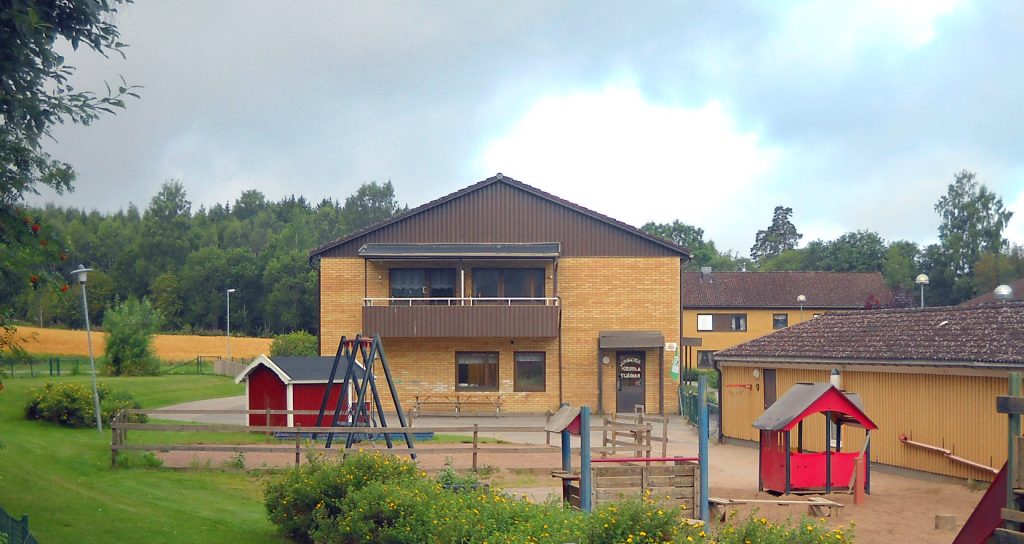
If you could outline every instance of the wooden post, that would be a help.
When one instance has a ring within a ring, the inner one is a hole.
[[[662,420],[662,428],[661,457],[667,457],[668,430],[668,419],[666,414]]]
[[[111,468],[117,468],[117,451],[114,447],[118,445],[119,433],[118,435],[119,430],[117,425],[120,413],[120,411],[112,417],[111,433],[112,431],[111,440]]]
[[[545,441],[546,445],[550,446],[551,433],[545,430]],[[553,414],[550,410],[546,410],[546,423],[545,428],[550,421]]]
[[[301,453],[300,444],[301,436],[300,432],[302,427],[297,425],[295,435],[295,466],[298,467],[300,466],[301,458]]]
[[[478,451],[479,439],[478,430],[479,424],[474,423],[473,438],[472,468],[474,472],[478,472]]]
[[[865,465],[863,456],[855,457],[854,472],[855,484],[854,491],[854,504],[859,506],[863,504],[865,500]]]

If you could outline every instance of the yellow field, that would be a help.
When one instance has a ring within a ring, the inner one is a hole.
[[[20,344],[30,353],[88,356],[86,331],[49,329],[25,326],[18,326],[17,337],[26,337]],[[211,356],[222,357],[226,350],[226,338],[222,336],[158,335],[154,339],[155,354],[161,359],[168,361],[178,361],[191,360],[198,356]],[[231,337],[231,354],[233,359],[251,359],[260,354],[269,354],[272,339],[239,337]],[[105,333],[94,332],[92,338],[94,355],[103,355],[105,344]]]

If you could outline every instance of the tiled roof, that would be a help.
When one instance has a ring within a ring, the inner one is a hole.
[[[997,302],[995,298],[994,291],[990,291],[986,293],[961,303],[961,306],[972,306]],[[1011,300],[1016,301],[1024,300],[1024,278],[1022,278],[1008,284],[1013,291],[1013,296]]]
[[[804,362],[815,360],[842,360],[883,363],[905,361],[919,363],[966,363],[972,366],[1024,364],[1024,302],[1009,302],[1004,304],[913,309],[837,312],[829,313],[743,344],[716,353],[716,359],[725,360],[765,359]]]
[[[807,298],[804,308],[843,309],[863,309],[871,297],[880,305],[886,305],[891,299],[892,295],[880,273],[804,272],[714,272],[702,277],[701,272],[685,272],[683,276],[683,302],[685,308],[800,308],[796,298],[801,294]]]

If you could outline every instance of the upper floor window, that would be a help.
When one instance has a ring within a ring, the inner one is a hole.
[[[747,330],[747,314],[697,314],[697,330],[701,332],[714,332],[743,331]]]
[[[773,315],[773,329],[777,330],[778,329],[786,328],[788,325],[788,314],[784,313],[777,313]]]
[[[454,268],[393,268],[389,271],[390,279],[390,292],[392,298],[455,298],[456,273]]]
[[[544,298],[544,268],[475,268],[472,273],[473,291],[475,298]]]

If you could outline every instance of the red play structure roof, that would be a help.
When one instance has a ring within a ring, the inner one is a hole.
[[[851,423],[857,423],[868,430],[874,430],[878,428],[867,416],[864,412],[858,395],[844,393],[829,383],[797,383],[787,393],[768,408],[752,425],[757,429],[773,431],[788,431],[805,418],[815,413],[828,412],[842,416]]]

